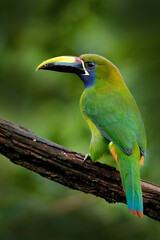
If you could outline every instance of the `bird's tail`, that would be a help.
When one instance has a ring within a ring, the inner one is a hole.
[[[138,159],[136,160],[134,152],[133,154],[129,156],[124,154],[120,155],[118,159],[122,181],[123,186],[126,194],[126,198],[129,211],[134,215],[138,217],[143,217],[143,203],[141,185],[140,180],[139,161]]]

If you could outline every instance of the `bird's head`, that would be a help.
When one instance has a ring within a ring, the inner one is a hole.
[[[85,54],[78,57],[68,56],[64,56],[52,58],[47,60],[43,62],[38,66],[36,70],[49,70],[63,72],[75,73],[76,74],[80,77],[84,84],[85,88],[87,88],[93,86],[99,86],[103,85],[108,82],[112,81],[113,80],[111,79],[116,79],[116,76],[120,75],[119,70],[110,61],[105,58],[95,54]],[[114,78],[113,77],[115,74]]]

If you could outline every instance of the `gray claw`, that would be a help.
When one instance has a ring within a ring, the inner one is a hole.
[[[90,155],[91,154],[87,153],[82,161],[82,165],[85,165],[83,164],[87,161],[85,160],[90,160],[91,161]]]
[[[86,159],[90,159],[90,153],[87,153],[85,156],[83,161],[88,160]]]

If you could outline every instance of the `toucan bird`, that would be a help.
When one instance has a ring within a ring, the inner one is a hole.
[[[92,137],[90,145],[90,156],[92,161],[98,161],[103,156],[109,152],[116,161],[119,166],[123,186],[126,196],[127,204],[129,210],[134,216],[143,217],[143,203],[140,179],[140,173],[139,166],[144,164],[143,163],[146,152],[146,137],[145,130],[141,115],[137,105],[133,97],[127,87],[117,67],[104,57],[94,54],[84,54],[79,57],[67,56],[55,57],[41,63],[37,68],[37,70],[41,69],[46,70],[74,73],[81,79],[84,84],[84,91],[80,99],[80,105],[81,111],[91,130]]]

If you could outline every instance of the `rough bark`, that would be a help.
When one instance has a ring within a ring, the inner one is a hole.
[[[44,177],[73,189],[79,190],[86,193],[90,193],[102,198],[111,203],[121,202],[126,203],[125,196],[122,187],[119,171],[112,167],[105,164],[93,163],[89,160],[88,160],[83,164],[84,155],[65,148],[45,139],[37,136],[31,131],[23,127],[3,119],[0,119],[0,153],[9,158],[11,162],[22,166],[39,174]],[[160,187],[142,180],[141,182],[142,186],[144,206],[144,214],[153,219],[160,221]]]

